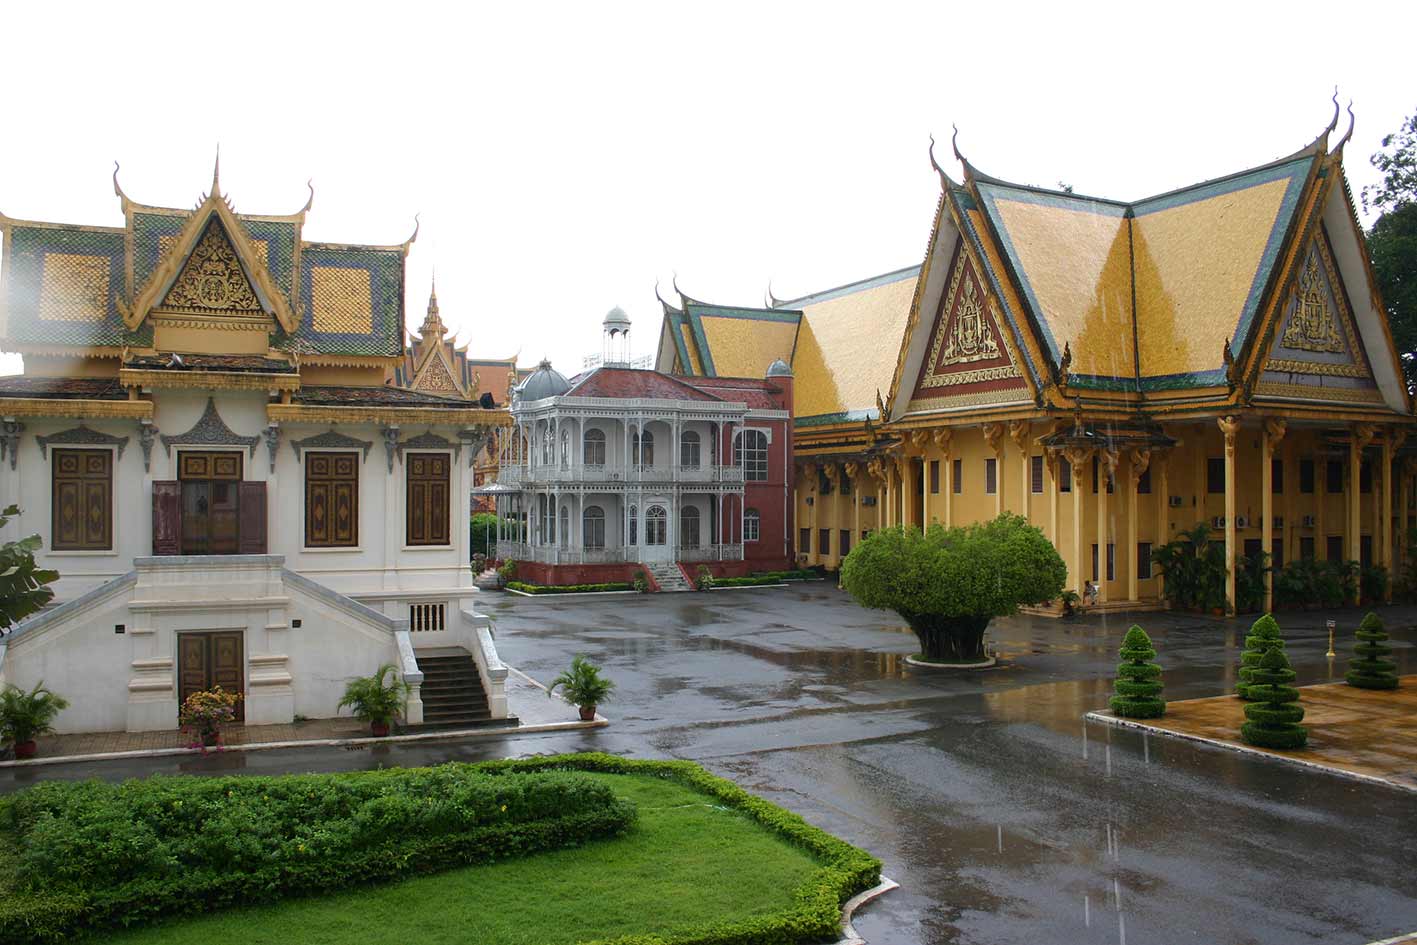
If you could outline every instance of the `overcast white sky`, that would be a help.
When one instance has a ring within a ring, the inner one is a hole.
[[[1356,190],[1375,179],[1367,158],[1417,105],[1410,44],[1417,27],[1417,4],[1385,2],[1250,4],[993,4],[987,14],[956,4],[497,4],[343,3],[319,10],[302,3],[178,4],[9,2],[0,13],[7,92],[0,110],[0,209],[13,217],[110,225],[122,223],[109,178],[116,159],[125,191],[137,202],[189,207],[209,184],[214,147],[221,142],[223,185],[241,212],[290,213],[304,204],[307,177],[317,188],[306,239],[398,244],[422,212],[422,233],[409,259],[408,322],[419,325],[435,263],[443,318],[481,356],[549,357],[569,375],[600,345],[599,319],[617,303],[635,319],[638,353],[652,352],[659,330],[656,278],[710,301],[760,305],[770,279],[778,297],[792,297],[921,261],[939,189],[925,153],[930,132],[950,173],[949,126],[959,123],[961,149],[979,169],[1012,180],[1125,199],[1145,196],[1268,161],[1306,145],[1328,120],[1334,83],[1359,116],[1346,167]]]

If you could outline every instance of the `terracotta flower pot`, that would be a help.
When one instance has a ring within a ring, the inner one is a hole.
[[[374,737],[386,737],[389,735],[390,727],[388,722],[371,722],[371,730]]]
[[[31,739],[26,741],[13,743],[14,757],[18,760],[33,758],[37,752],[37,744],[35,740]]]
[[[595,718],[597,706],[592,705],[588,706],[579,706],[579,716],[582,721],[593,721]]]

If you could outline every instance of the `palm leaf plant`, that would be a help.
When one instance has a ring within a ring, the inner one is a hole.
[[[17,758],[32,757],[35,751],[34,741],[36,737],[53,731],[53,722],[58,713],[69,706],[68,701],[45,687],[42,681],[28,692],[14,685],[6,685],[0,692],[0,743],[12,744]]]
[[[600,669],[581,654],[573,658],[570,669],[561,673],[548,688],[548,697],[552,696],[558,688],[562,689],[564,698],[578,706],[582,720],[589,721],[594,719],[596,709],[614,690],[615,684],[601,675]]]
[[[33,555],[43,546],[39,535],[32,535],[0,545],[0,633],[43,608],[54,596],[52,589],[47,586],[60,578],[56,571],[38,568]],[[0,530],[21,513],[18,506],[12,504],[0,512]]]
[[[343,698],[338,705],[339,709],[350,707],[355,718],[370,724],[373,734],[380,737],[387,735],[390,723],[398,716],[405,712],[409,691],[409,685],[396,675],[395,666],[385,663],[371,676],[352,679],[347,684]]]

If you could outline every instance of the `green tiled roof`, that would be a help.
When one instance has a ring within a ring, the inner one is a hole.
[[[127,331],[116,306],[124,291],[125,260],[124,233],[74,227],[28,226],[16,223],[8,228],[8,268],[5,280],[8,340],[29,344],[63,346],[115,346],[151,343],[151,327],[145,326],[136,332]]]
[[[364,247],[307,244],[302,247],[300,287],[300,321],[295,335],[284,335],[276,341],[276,347],[304,352],[378,356],[400,356],[403,352],[404,309],[403,256],[399,250]],[[334,293],[318,282],[316,270],[349,270],[348,285],[360,287],[360,295]]]

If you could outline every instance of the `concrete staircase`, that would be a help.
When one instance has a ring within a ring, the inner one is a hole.
[[[685,579],[683,572],[677,564],[671,563],[645,564],[646,569],[652,574],[661,592],[677,592],[690,591],[694,589],[691,583]]]
[[[424,675],[421,691],[425,726],[454,727],[473,726],[492,721],[492,716],[477,667],[471,654],[462,649],[453,647],[415,650],[418,666]]]

